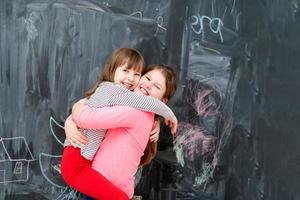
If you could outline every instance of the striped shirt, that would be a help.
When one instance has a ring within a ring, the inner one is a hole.
[[[167,119],[176,119],[175,115],[169,107],[161,101],[159,99],[148,96],[138,94],[131,91],[121,85],[110,82],[103,82],[99,84],[99,85],[94,94],[86,101],[86,105],[93,108],[96,108],[119,105],[126,106],[149,112],[155,113]],[[88,160],[92,160],[94,156],[101,144],[107,130],[103,129],[94,130],[88,129],[81,129],[82,133],[88,138],[88,143],[81,147],[81,155]],[[65,141],[65,146],[70,144],[66,139]]]

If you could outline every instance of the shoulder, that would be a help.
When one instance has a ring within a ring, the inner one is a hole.
[[[128,113],[126,114],[130,117],[138,118],[137,117],[145,118],[152,117],[155,115],[151,112],[143,111],[144,110],[139,110],[139,109],[128,106],[121,106],[117,105],[119,106],[113,106],[117,112],[118,111],[119,111],[123,113]]]
[[[131,91],[129,90],[125,87],[119,84],[113,82],[105,81],[103,82],[101,82],[98,86],[98,88],[104,88],[102,87],[109,88],[115,88],[120,90]]]
[[[128,116],[128,120],[133,123],[132,124],[131,128],[134,128],[138,130],[148,132],[149,130],[150,132],[154,122],[154,113],[140,110],[125,106],[124,109],[126,109],[129,114]]]
[[[101,83],[98,86],[96,91],[101,92],[110,92],[110,94],[119,94],[130,93],[132,92],[123,86],[122,85],[111,82],[106,81]]]

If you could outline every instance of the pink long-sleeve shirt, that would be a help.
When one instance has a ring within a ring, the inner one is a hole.
[[[141,110],[155,113],[167,119],[176,119],[176,117],[172,111],[168,106],[158,99],[150,96],[141,95],[133,92],[129,90],[123,86],[115,83],[105,81],[98,85],[98,87],[95,92],[87,100],[85,104],[93,108],[121,105],[124,106],[129,106]],[[103,129],[94,130],[88,129],[83,129],[82,132],[88,139],[88,143],[85,145],[80,147],[81,149],[81,154],[85,159],[92,160],[100,146],[107,130]],[[71,144],[66,139],[65,144],[66,146]]]
[[[73,116],[73,117],[78,127],[89,129],[108,129],[108,130],[102,143],[93,160],[92,167],[103,175],[114,184],[126,193],[131,198],[134,192],[134,178],[140,162],[140,159],[148,142],[154,119],[154,114],[152,113],[139,110],[125,106],[117,106],[98,108],[91,108],[87,106],[84,106],[79,114]]]

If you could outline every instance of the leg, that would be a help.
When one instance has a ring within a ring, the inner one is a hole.
[[[129,200],[128,196],[124,192],[114,185],[98,172],[91,168],[91,161],[87,160],[81,156],[79,148],[76,148],[69,146],[64,149],[64,151],[61,163],[61,169],[62,175],[66,183],[77,190],[91,197],[102,200],[112,200],[110,199],[119,200]]]

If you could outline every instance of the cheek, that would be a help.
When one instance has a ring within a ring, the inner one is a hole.
[[[119,76],[120,78],[120,73],[116,71],[113,77],[114,82],[120,79]]]
[[[163,92],[159,90],[155,90],[153,93],[153,95],[156,99],[157,98],[161,100],[163,97],[164,92]]]
[[[164,93],[165,95],[166,90],[160,91],[162,90],[159,91],[160,99],[163,99],[164,97]]]
[[[140,77],[136,77],[134,80],[135,84],[138,84],[140,81],[141,80]]]
[[[115,82],[113,83],[118,83],[119,85],[120,81],[119,77],[114,77],[113,81]]]

